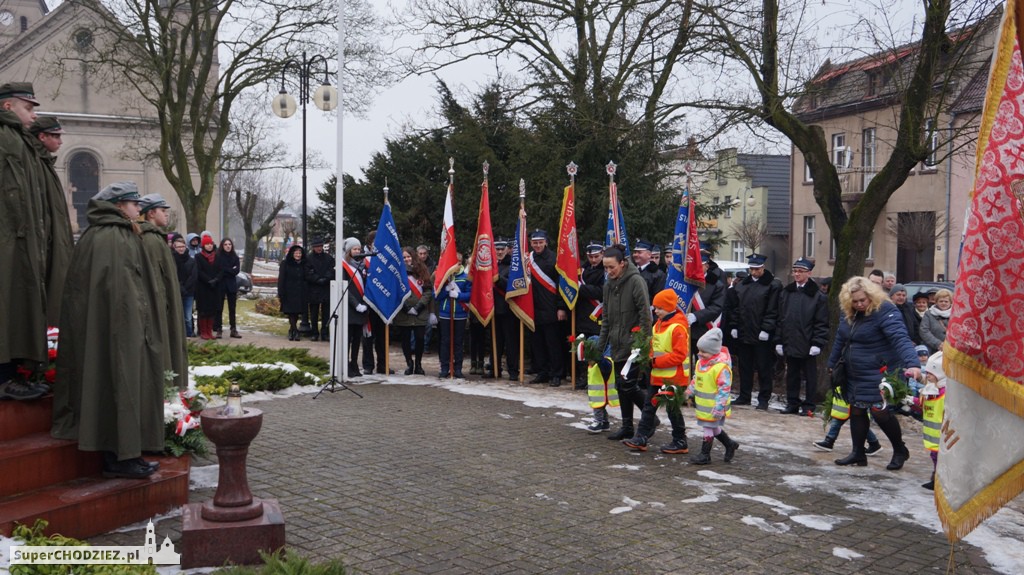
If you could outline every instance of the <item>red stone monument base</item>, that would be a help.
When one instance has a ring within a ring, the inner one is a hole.
[[[184,506],[182,515],[181,558],[181,569],[187,569],[199,567],[222,566],[227,563],[242,565],[261,563],[260,551],[271,553],[285,547],[285,522],[278,501],[266,498],[263,503],[263,515],[250,520],[230,522],[209,521],[202,517],[202,503],[192,503]]]

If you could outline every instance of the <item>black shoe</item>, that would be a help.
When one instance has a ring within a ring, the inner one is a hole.
[[[43,396],[46,393],[41,389],[19,382],[13,380],[10,380],[0,385],[0,399],[9,399],[21,401],[35,400]]]
[[[851,452],[847,457],[835,460],[835,464],[841,466],[847,466],[851,465],[862,466],[867,466],[867,457],[862,453]]]
[[[519,379],[519,374],[517,373],[509,373],[508,377],[508,381],[513,382],[517,382]]]
[[[755,409],[761,411],[768,411],[768,403],[766,402],[762,402],[757,405]]]
[[[560,387],[561,385],[561,379],[556,377],[556,378],[551,379],[553,380],[548,384],[550,388],[551,387]]]
[[[543,384],[551,382],[550,378],[543,376],[538,375],[532,379],[527,383],[532,384]]]
[[[797,415],[808,417],[814,417],[815,411],[814,407],[801,407]]]
[[[623,440],[622,443],[632,449],[637,451],[646,452],[648,448],[647,444],[648,444],[647,438],[638,434],[632,438]]]
[[[934,491],[934,480],[932,479],[925,483],[921,484],[921,487],[931,491]]]
[[[577,379],[574,385],[574,390],[586,390],[588,387],[588,382],[584,379]]]
[[[685,438],[680,440],[674,440],[670,443],[660,446],[660,452],[667,454],[688,454],[688,446]]]
[[[632,438],[634,434],[634,429],[632,426],[626,427],[624,426],[614,433],[610,434],[607,439],[615,441],[619,441],[627,439]]]
[[[869,443],[865,451],[866,455],[871,456],[876,454],[882,450],[882,445],[877,441],[873,442],[869,442]]]
[[[440,372],[438,377],[441,379],[447,379],[450,377],[450,373],[448,372]]]
[[[138,458],[129,460],[119,461],[111,463],[104,463],[102,475],[107,478],[145,479],[154,473],[155,469],[144,463],[140,463],[141,459]]]
[[[350,365],[348,372],[348,377],[351,378],[357,377],[361,377],[362,375],[358,368],[352,367]]]
[[[411,375],[414,373],[414,369],[412,365],[408,366],[404,372],[404,375]]]
[[[782,414],[790,415],[792,414],[796,414],[800,413],[800,408],[795,405],[790,405],[779,412]]]
[[[710,454],[713,446],[714,439],[711,437],[707,437],[702,440],[701,451],[692,455],[691,454],[690,462],[697,465],[705,465],[711,462]]]
[[[820,441],[813,443],[814,447],[820,450],[830,452],[833,450],[835,441],[834,439],[827,437]]]
[[[725,448],[725,454],[723,460],[725,463],[731,462],[739,446],[739,443],[731,439],[723,429],[716,437],[722,443]]]
[[[135,461],[142,465],[146,466],[155,471],[159,470],[160,466],[160,463],[156,461],[147,461],[140,457],[135,459]]]
[[[595,421],[587,427],[588,432],[595,434],[607,431],[610,429],[610,423],[607,421]]]
[[[464,376],[462,372],[460,371],[455,371],[453,377],[456,379],[464,379]]]
[[[747,406],[751,405],[751,401],[749,398],[745,399],[738,398],[737,400],[731,402],[731,405],[736,406]]]
[[[416,366],[414,369],[414,374],[419,375],[426,375],[425,371],[423,370],[421,366]]]
[[[318,334],[314,333],[310,338],[310,341],[315,342],[319,341],[319,337]]]
[[[904,444],[898,449],[894,448],[894,453],[889,464],[886,467],[887,470],[897,470],[901,469],[906,461],[909,457],[909,451]]]
[[[325,330],[327,329],[321,331],[320,335],[320,339],[325,342],[328,342],[330,338],[329,337],[329,330]]]

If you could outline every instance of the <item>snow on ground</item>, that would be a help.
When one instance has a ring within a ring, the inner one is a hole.
[[[831,461],[846,454],[849,444],[848,431],[844,430],[833,454],[816,451],[811,444],[825,436],[820,423],[809,425],[795,417],[761,413],[738,407],[728,425],[729,432],[741,444],[738,457],[747,454],[782,467],[782,482],[795,492],[821,491],[845,500],[851,508],[870,509],[938,532],[942,530],[936,514],[932,492],[920,488],[919,484],[928,479],[929,466],[918,465],[916,472],[908,467],[899,473],[890,473],[878,469],[889,457],[887,445],[869,470],[836,467]],[[354,387],[369,384],[433,386],[456,393],[510,400],[526,406],[561,410],[554,415],[566,419],[566,426],[576,432],[584,432],[592,413],[585,395],[541,387],[523,386],[506,382],[455,380],[396,375],[386,379],[370,375],[346,383]],[[715,502],[725,495],[762,504],[786,520],[775,522],[753,515],[742,517],[741,522],[766,532],[781,533],[789,531],[793,524],[825,532],[849,518],[796,512],[804,511],[783,501],[757,494],[755,484],[740,477],[704,469],[695,474],[701,479],[677,478],[689,497],[681,499],[682,503],[698,505]],[[1014,503],[985,522],[963,541],[981,550],[992,567],[1002,573],[1024,573],[1024,515]],[[275,393],[251,393],[242,397],[245,403],[316,393],[320,386],[293,386]],[[190,488],[197,489],[216,486],[217,466],[193,468]],[[919,448],[920,425],[904,418],[904,433],[912,450],[912,460],[926,457]],[[15,541],[0,537],[0,574],[9,566],[9,547]],[[190,369],[190,375],[219,375],[232,366],[198,366]],[[632,511],[645,504],[625,497],[622,505],[609,510],[613,515]],[[864,556],[855,550],[837,547],[832,550],[835,557],[851,560]],[[628,471],[640,469],[640,465],[613,466]],[[266,366],[295,370],[291,364],[273,364]],[[508,413],[496,413],[497,417],[512,418]],[[610,415],[616,419],[618,410],[610,410]],[[657,507],[665,504],[652,502],[646,505]],[[139,529],[138,524],[124,529]],[[536,497],[549,497],[539,492]]]

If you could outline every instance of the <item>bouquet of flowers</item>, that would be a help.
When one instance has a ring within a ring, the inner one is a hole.
[[[632,327],[631,354],[623,369],[623,376],[634,365],[640,369],[641,373],[645,373],[650,371],[652,362],[651,353],[651,336],[645,334],[640,326]]]
[[[195,453],[199,455],[205,455],[208,451],[204,436],[201,429],[200,413],[205,407],[207,399],[202,393],[194,389],[180,390],[172,386],[166,388],[164,406],[165,438],[165,451],[177,457],[187,453]],[[172,379],[176,375],[171,373],[168,379]]]
[[[21,365],[16,368],[17,375],[26,383],[35,385],[44,384],[47,389],[54,384],[56,377],[56,364],[58,344],[59,329],[55,327],[50,327],[47,331],[47,340],[48,350],[47,361],[45,365],[41,364],[34,369]]]
[[[585,361],[590,365],[597,363],[603,359],[603,355],[598,347],[598,337],[594,336],[588,337],[581,333],[573,340],[574,350],[577,360],[581,361]]]

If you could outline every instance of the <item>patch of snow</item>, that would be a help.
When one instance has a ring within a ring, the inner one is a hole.
[[[709,493],[696,497],[687,499],[680,500],[685,503],[710,503],[717,502],[719,499],[718,495]]]
[[[833,556],[844,559],[850,560],[863,557],[863,555],[852,550],[846,548],[840,547],[833,547]]]
[[[663,503],[659,502],[649,502],[648,505],[654,508],[664,508],[667,506]]]
[[[613,469],[624,469],[628,471],[635,471],[639,470],[643,467],[639,465],[621,464],[616,464],[614,465],[608,466]]]
[[[626,504],[632,506],[630,507],[635,507],[639,506],[643,503],[642,502],[635,500],[632,499],[627,496],[623,496],[622,501]]]
[[[578,416],[576,414],[564,412],[556,412],[555,415],[559,417],[561,417],[574,419]]]
[[[791,520],[806,527],[821,531],[831,531],[834,526],[844,521],[848,521],[848,518],[823,515],[795,515],[790,517]]]
[[[717,480],[736,485],[746,485],[751,483],[744,479],[734,475],[721,474],[710,470],[702,470],[697,472],[697,475],[711,479]]]
[[[753,496],[741,493],[739,494],[730,494],[731,497],[739,499],[744,499],[762,503],[772,508],[777,513],[783,515],[789,515],[789,512],[799,510],[799,508],[786,504],[776,499],[765,496]]]
[[[196,490],[217,487],[219,476],[219,464],[198,467],[192,467],[189,472],[189,490]]]
[[[610,510],[610,514],[615,515],[627,512],[632,511],[633,508],[629,506],[624,506],[622,507],[616,507]]]
[[[784,533],[789,531],[789,526],[784,523],[771,523],[762,518],[747,515],[740,520],[745,524],[757,527],[761,530],[770,533]]]
[[[535,497],[542,500],[552,500],[552,498],[546,494],[544,493],[537,493],[536,492]]]
[[[513,416],[509,414],[500,413],[497,415],[501,418],[506,419],[513,419]]]

